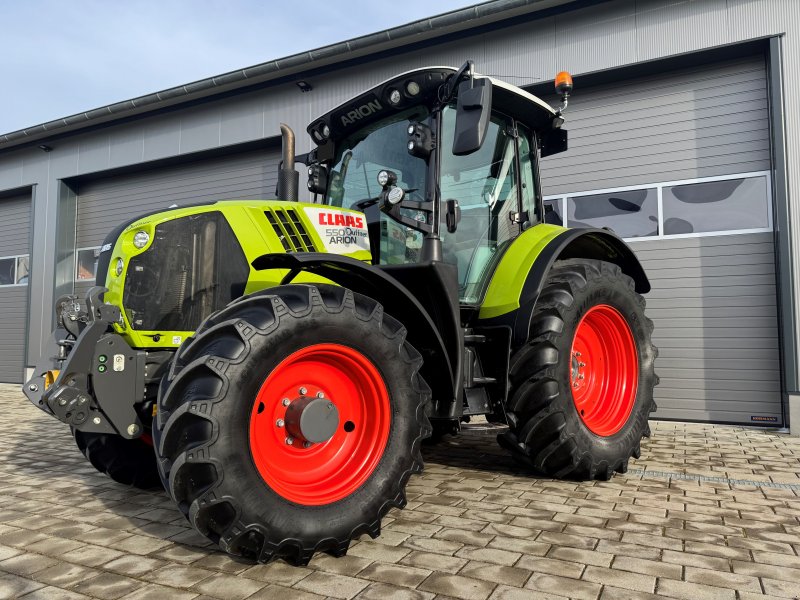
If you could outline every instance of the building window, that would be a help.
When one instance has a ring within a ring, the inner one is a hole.
[[[545,212],[545,223],[562,226],[564,225],[562,206],[561,208],[562,199],[557,198],[555,199],[550,199],[544,200]]]
[[[87,248],[77,249],[76,254],[76,260],[75,281],[79,282],[84,281],[90,281],[96,278],[97,261],[100,251],[98,246],[93,248]]]
[[[0,257],[0,286],[6,286],[27,285],[29,272],[29,255],[17,255],[19,256]]]
[[[769,202],[766,176],[692,183],[683,185],[665,186],[663,190],[664,235],[699,233],[718,231],[737,231],[768,228],[770,224],[769,217]]]
[[[15,281],[17,285],[25,285],[28,283],[29,275],[29,255],[17,257],[16,262],[16,274]]]
[[[655,239],[772,231],[770,179],[768,171],[700,179],[653,184],[645,186],[585,192],[544,198],[545,207],[550,206],[553,210],[546,210],[546,222],[577,228],[585,227],[608,228],[624,239]]]
[[[658,191],[654,188],[624,191],[594,195],[571,197],[567,197],[567,209],[569,226],[578,228],[585,227],[609,227],[621,237],[625,238],[658,236]]]

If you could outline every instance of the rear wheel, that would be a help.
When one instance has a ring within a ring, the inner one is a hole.
[[[135,439],[127,439],[115,434],[90,433],[73,430],[73,435],[79,449],[95,469],[121,484],[133,486],[142,489],[161,488],[161,482],[157,468],[155,452],[149,436]]]
[[[657,382],[653,363],[658,352],[651,342],[652,322],[644,314],[645,300],[635,292],[633,280],[613,264],[596,260],[573,259],[558,262],[552,269],[532,314],[529,341],[512,354],[510,373],[511,388],[508,410],[510,430],[499,437],[500,443],[512,451],[514,457],[524,464],[550,476],[586,479],[608,479],[615,471],[626,472],[630,456],[639,457],[641,436],[649,436],[648,416],[655,408],[652,389]]]
[[[344,555],[353,536],[379,534],[381,517],[392,507],[405,506],[404,488],[411,474],[422,470],[421,440],[431,433],[426,411],[431,393],[418,373],[423,359],[405,340],[406,329],[373,300],[337,286],[288,285],[241,298],[207,320],[192,339],[178,351],[172,370],[162,385],[154,431],[164,483],[181,510],[197,530],[229,552],[264,562],[279,556],[297,564],[306,564],[316,550]]]

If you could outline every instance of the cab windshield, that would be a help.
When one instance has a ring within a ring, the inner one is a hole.
[[[424,201],[426,185],[427,166],[424,160],[409,154],[406,146],[408,138],[407,129],[410,122],[424,122],[429,116],[425,107],[416,107],[411,110],[399,113],[357,132],[337,144],[335,162],[330,174],[326,203],[333,206],[363,210],[358,204],[362,201],[377,198],[382,191],[376,176],[382,170],[392,170],[397,176],[396,186],[405,190],[407,199]],[[422,233],[399,224],[379,211],[376,204],[365,210],[370,227],[370,238],[378,236],[380,241],[379,264],[398,264],[416,262],[422,245]],[[425,218],[414,211],[404,211],[410,218]]]

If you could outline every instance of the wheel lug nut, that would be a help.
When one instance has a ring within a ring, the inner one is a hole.
[[[306,448],[310,448],[312,445],[312,443],[308,441],[307,441],[303,443],[303,447]]]
[[[290,404],[290,400],[287,398],[283,398],[282,402],[283,406],[287,406]]]
[[[278,419],[276,422],[277,427],[283,427],[284,425],[284,420],[282,419]]]
[[[324,398],[324,395],[322,391],[318,391],[316,395],[317,398]]]
[[[578,378],[581,380],[582,380],[586,377],[582,374],[580,374]]]
[[[586,363],[584,362],[580,362],[579,365],[579,367],[585,367],[586,365]]]
[[[290,437],[286,437],[285,442],[288,445],[292,445],[294,441],[294,438]]]
[[[304,387],[300,387],[299,390],[298,389],[300,395],[303,396],[307,393],[307,389]]]

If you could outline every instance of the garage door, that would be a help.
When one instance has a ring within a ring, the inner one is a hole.
[[[0,314],[4,315],[0,323],[0,383],[21,383],[23,378],[26,328],[27,318],[28,280],[30,231],[31,193],[0,196]]]
[[[765,62],[758,56],[650,76],[630,82],[576,91],[566,115],[570,133],[570,151],[543,161],[544,193],[568,226],[609,226],[632,244],[650,278],[654,290],[647,296],[649,316],[655,321],[654,341],[661,351],[656,367],[662,383],[656,388],[657,418],[753,424],[782,424],[779,349]]]
[[[81,298],[94,283],[96,255],[106,235],[121,222],[150,211],[165,209],[175,204],[180,205],[228,199],[259,199],[274,198],[280,152],[274,148],[238,153],[119,176],[101,178],[79,184],[78,193],[75,280],[75,291]]]

